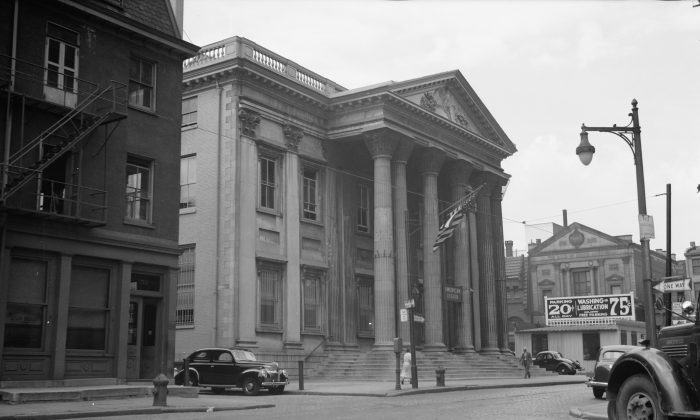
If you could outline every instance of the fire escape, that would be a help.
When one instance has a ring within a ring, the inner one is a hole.
[[[85,141],[99,128],[126,118],[126,86],[112,80],[106,87],[67,75],[60,75],[60,83],[48,83],[48,69],[28,62],[0,55],[0,98],[6,105],[7,114],[5,124],[10,126],[4,134],[3,155],[0,162],[2,177],[0,193],[0,211],[23,214],[93,227],[106,224],[107,194],[104,184],[99,189],[95,179],[85,180],[80,172],[80,151]],[[38,133],[25,140],[25,126]],[[114,123],[111,131],[105,130],[105,143],[116,127]],[[108,170],[105,163],[104,171]]]

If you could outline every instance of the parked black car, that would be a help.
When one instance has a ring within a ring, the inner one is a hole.
[[[610,345],[606,346],[602,346],[599,350],[593,373],[593,377],[588,379],[587,386],[592,388],[594,397],[601,400],[606,390],[611,368],[614,362],[625,353],[630,350],[638,347],[639,346],[625,345]]]
[[[583,369],[579,362],[564,358],[558,351],[542,351],[537,354],[533,361],[534,365],[545,368],[548,371],[558,372],[561,376],[566,374],[571,375],[576,374],[578,370],[582,370]]]
[[[281,394],[289,382],[287,372],[280,368],[276,362],[268,362],[258,361],[253,353],[249,350],[237,348],[230,349],[222,348],[207,348],[194,351],[187,359],[189,366],[189,381],[192,386],[209,387],[216,393],[221,393],[227,388],[241,388],[245,395],[257,395],[262,387],[272,394]],[[175,385],[184,385],[184,368],[175,374]]]

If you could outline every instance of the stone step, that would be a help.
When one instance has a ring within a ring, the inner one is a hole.
[[[153,386],[139,385],[117,385],[113,386],[62,387],[48,388],[6,388],[0,389],[0,401],[11,404],[16,404],[37,402],[64,401],[98,400],[103,399],[116,399],[136,397],[152,396],[152,392]],[[199,388],[194,387],[172,386],[168,386],[168,396],[175,396],[196,398],[198,394]]]

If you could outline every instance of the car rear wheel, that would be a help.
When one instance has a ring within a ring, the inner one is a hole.
[[[602,399],[603,396],[605,392],[605,389],[603,388],[597,387],[593,387],[592,389],[594,397],[597,399]]]
[[[249,376],[244,379],[242,386],[244,394],[248,396],[254,396],[258,395],[260,388],[260,384],[258,380],[251,376]]]
[[[270,387],[268,391],[271,394],[276,395],[281,394],[284,392],[285,386],[277,386],[273,387]]]
[[[667,416],[661,412],[659,401],[655,387],[651,381],[646,376],[637,374],[630,377],[623,383],[618,393],[615,404],[616,418],[621,419],[644,420],[667,420]]]

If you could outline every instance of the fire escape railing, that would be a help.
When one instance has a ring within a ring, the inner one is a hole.
[[[107,87],[99,87],[93,83],[60,73],[53,72],[69,86],[49,86],[46,82],[47,68],[31,63],[0,55],[0,88],[7,91],[9,95],[19,95],[37,100],[44,104],[57,105],[63,114],[60,118],[37,136],[10,155],[9,159],[0,163],[3,175],[2,189],[0,193],[0,204],[4,205],[11,196],[22,190],[22,196],[28,195],[25,186],[33,181],[37,181],[34,206],[45,211],[43,202],[47,200],[46,194],[37,186],[43,182],[45,191],[54,181],[43,178],[43,171],[68,151],[73,149],[99,126],[126,117],[127,90],[124,84],[112,80]],[[102,196],[102,208],[106,203],[106,192],[92,188],[64,183],[65,186],[71,186],[73,198],[63,197],[66,203],[73,203],[72,208],[79,209],[83,199],[93,202],[96,195]],[[50,93],[58,92],[63,95],[63,101],[44,98],[44,89],[51,89]]]

